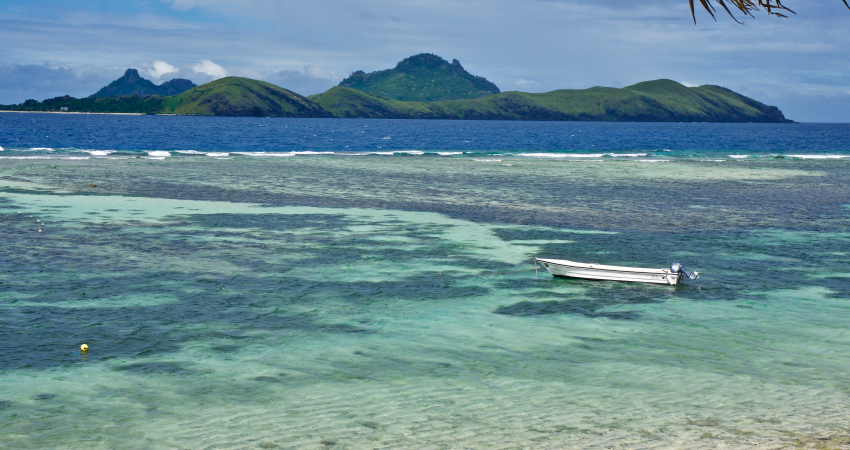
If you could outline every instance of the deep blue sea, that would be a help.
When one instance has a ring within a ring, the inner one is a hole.
[[[410,120],[305,119],[156,116],[25,114],[0,113],[0,145],[8,151],[41,148],[55,149],[145,151],[149,150],[224,152],[377,152],[412,150],[432,153],[440,151],[475,152],[644,152],[666,156],[701,155],[744,151],[754,154],[809,152],[814,153],[845,153],[850,150],[850,124],[756,124],[549,122]]]
[[[298,449],[847,448],[850,438],[850,125],[346,120],[0,113],[0,370],[0,448],[31,449]],[[531,263],[535,256],[594,263],[663,268],[678,260],[702,276],[675,286],[554,278]]]

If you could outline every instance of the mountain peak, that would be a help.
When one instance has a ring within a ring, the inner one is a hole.
[[[451,63],[436,54],[423,53],[408,57],[401,61],[392,69],[368,73],[358,70],[342,81],[340,86],[353,88],[388,98],[405,101],[435,101],[479,98],[501,92],[499,88],[484,78],[472,75],[465,70],[457,59],[453,59]]]
[[[148,80],[141,77],[137,69],[132,68],[128,68],[122,76],[101,89],[90,97],[115,97],[135,94],[140,96],[159,95],[168,96],[175,95],[197,86],[189,80],[176,78],[163,83],[158,86]]]
[[[121,81],[126,84],[133,84],[137,83],[142,79],[139,74],[137,69],[130,68],[125,71],[123,76],[115,81]]]
[[[408,57],[397,63],[396,68],[415,67],[427,67],[429,66],[434,67],[440,65],[449,65],[448,61],[437,55],[428,53],[423,53]]]

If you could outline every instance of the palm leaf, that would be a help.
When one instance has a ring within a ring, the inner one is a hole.
[[[754,17],[753,11],[765,10],[767,14],[783,18],[787,17],[784,12],[796,14],[794,11],[784,6],[780,0],[699,0],[699,2],[716,22],[715,14],[716,10],[712,2],[719,4],[733,20],[740,23],[731,10],[736,10],[750,17]],[[694,0],[689,0],[689,4],[694,22],[696,24]],[[850,10],[850,5],[847,0],[842,1]]]

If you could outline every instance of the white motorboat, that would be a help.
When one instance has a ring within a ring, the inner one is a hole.
[[[534,258],[535,266],[539,263],[554,276],[599,280],[637,282],[676,285],[684,278],[695,279],[699,278],[699,273],[685,269],[680,263],[673,263],[669,269],[636,268],[631,267],[581,263],[567,260]]]

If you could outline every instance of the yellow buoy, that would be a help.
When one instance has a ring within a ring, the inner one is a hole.
[[[82,344],[81,347],[80,346],[82,352],[87,352],[88,350],[88,345],[86,344]]]

